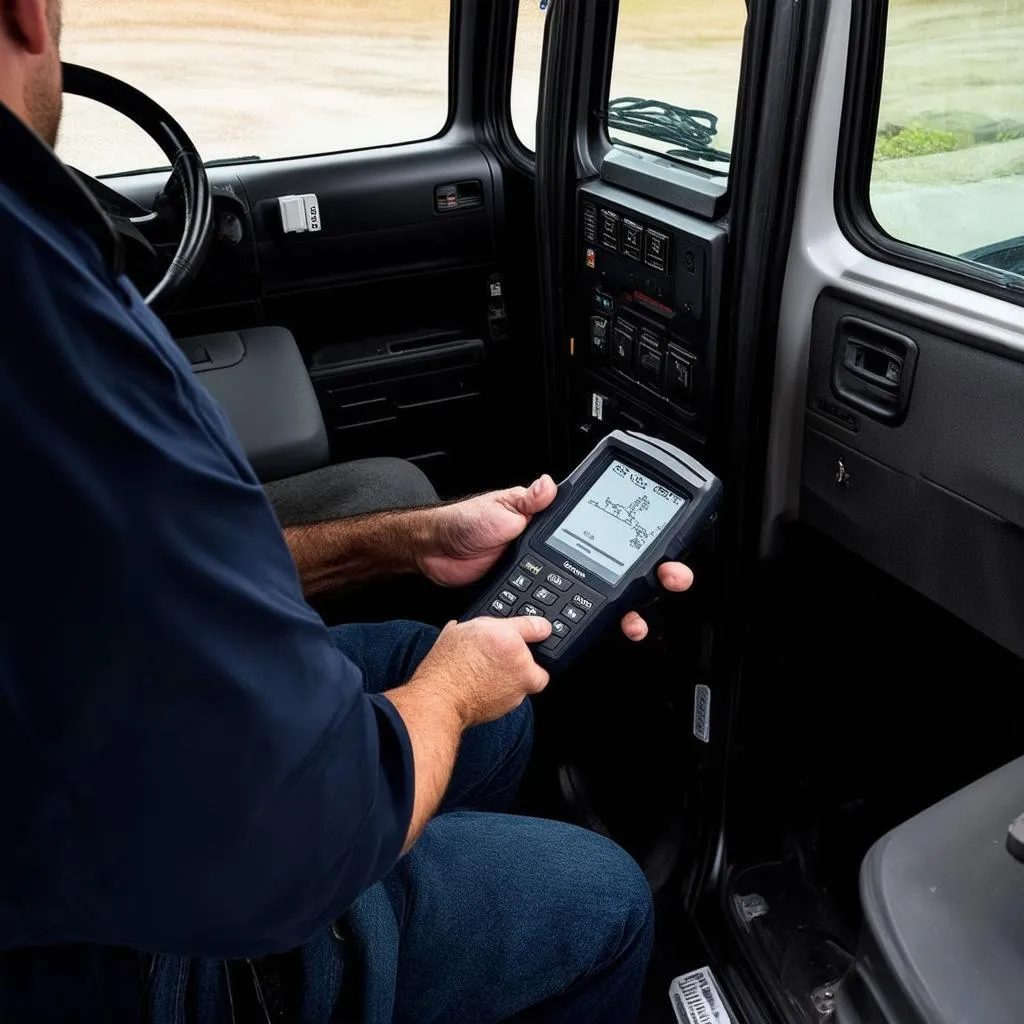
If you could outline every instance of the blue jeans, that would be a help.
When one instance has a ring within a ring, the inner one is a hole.
[[[383,880],[362,894],[347,916],[363,923],[358,943],[339,944],[333,932],[319,935],[300,950],[304,980],[299,1024],[323,1024],[340,1019],[333,1010],[340,980],[343,1006],[354,991],[385,1011],[341,1013],[344,1024],[391,1019],[397,1024],[457,1024],[499,1021],[622,1024],[635,1020],[652,937],[652,900],[644,875],[626,853],[603,837],[563,823],[498,813],[509,806],[529,757],[532,735],[532,709],[526,703],[504,719],[466,731],[443,805],[412,849]],[[0,958],[0,1020],[71,1024],[118,1024],[139,1019],[139,998],[147,1000],[151,1024],[222,1024],[231,1018],[223,962],[160,956],[148,967],[149,981],[140,992],[140,956],[129,951],[82,946],[15,951]],[[405,682],[433,644],[437,631],[414,622],[342,626],[331,630],[334,643],[362,668],[368,689],[383,691]],[[266,1017],[239,1011],[240,1024]]]
[[[417,1024],[497,1021],[625,1024],[636,1019],[653,930],[651,894],[642,872],[625,852],[601,836],[564,823],[498,813],[509,806],[529,757],[532,735],[532,710],[526,703],[501,720],[466,731],[444,803],[417,843],[382,882],[398,923],[394,1013],[395,1024]],[[349,625],[332,629],[333,642],[362,668],[368,689],[382,691],[406,682],[434,642],[437,630],[416,623],[393,622],[376,625]]]

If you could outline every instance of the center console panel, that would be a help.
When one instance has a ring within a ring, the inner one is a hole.
[[[595,434],[611,428],[652,429],[685,437],[689,449],[706,447],[715,391],[716,350],[721,314],[721,286],[727,237],[726,228],[601,182],[590,182],[579,188],[577,204],[577,292],[575,299],[572,384],[575,422],[591,445]]]

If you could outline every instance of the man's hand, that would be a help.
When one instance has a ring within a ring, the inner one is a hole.
[[[466,585],[480,579],[500,558],[508,544],[523,532],[534,515],[549,506],[557,495],[557,488],[551,477],[545,474],[534,482],[529,488],[517,487],[496,491],[430,510],[426,514],[430,516],[427,547],[417,558],[420,569],[431,580],[444,586]]]
[[[448,623],[408,683],[383,695],[396,709],[405,724],[413,751],[415,787],[412,814],[404,849],[411,847],[439,806],[451,777],[462,732],[467,728],[499,718],[518,707],[527,696],[541,691],[548,683],[548,673],[536,664],[526,643],[541,642],[551,634],[551,624],[539,617],[517,617],[510,619],[480,618],[464,623]]]
[[[411,685],[421,681],[436,694],[444,694],[452,703],[466,728],[501,718],[519,706],[528,695],[539,693],[548,683],[548,673],[536,663],[527,643],[540,643],[551,635],[551,623],[540,617],[519,616],[506,619],[482,617],[460,623],[450,622],[443,630],[412,678]]]
[[[516,487],[489,493],[422,513],[430,518],[425,546],[417,553],[416,560],[421,571],[434,582],[447,586],[465,585],[480,579],[500,558],[508,544],[516,539],[526,528],[533,516],[549,506],[556,496],[557,488],[551,477],[544,474],[528,488]],[[693,584],[693,574],[689,568],[678,562],[667,562],[658,567],[659,583],[670,592],[683,592]],[[648,634],[647,624],[637,612],[631,611],[621,621],[623,633],[631,640],[640,641]]]

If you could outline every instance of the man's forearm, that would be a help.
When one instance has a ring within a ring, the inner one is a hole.
[[[308,595],[379,576],[413,572],[416,568],[415,554],[425,543],[429,528],[429,510],[417,510],[376,513],[328,522],[285,528],[285,538],[299,571],[304,590]]]
[[[415,677],[410,683],[382,694],[395,706],[405,725],[413,750],[415,789],[412,815],[402,853],[408,852],[440,805],[451,778],[465,721],[457,706],[440,687],[433,687],[428,677]]]

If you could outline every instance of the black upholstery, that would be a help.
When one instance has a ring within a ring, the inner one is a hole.
[[[179,344],[189,358],[197,378],[219,402],[231,422],[256,473],[263,482],[306,472],[327,462],[329,452],[328,439],[319,404],[298,346],[290,332],[278,326],[179,339]]]
[[[328,438],[319,404],[299,349],[291,333],[284,328],[267,327],[180,339],[178,343],[188,357],[198,378],[224,408],[283,526],[313,523],[374,511],[436,504],[438,495],[423,472],[410,463],[394,458],[377,458],[324,466],[329,456]]]
[[[306,524],[388,509],[407,508],[433,504],[440,499],[425,474],[412,463],[393,458],[375,458],[327,466],[307,473],[266,484],[266,489],[282,526]]]

